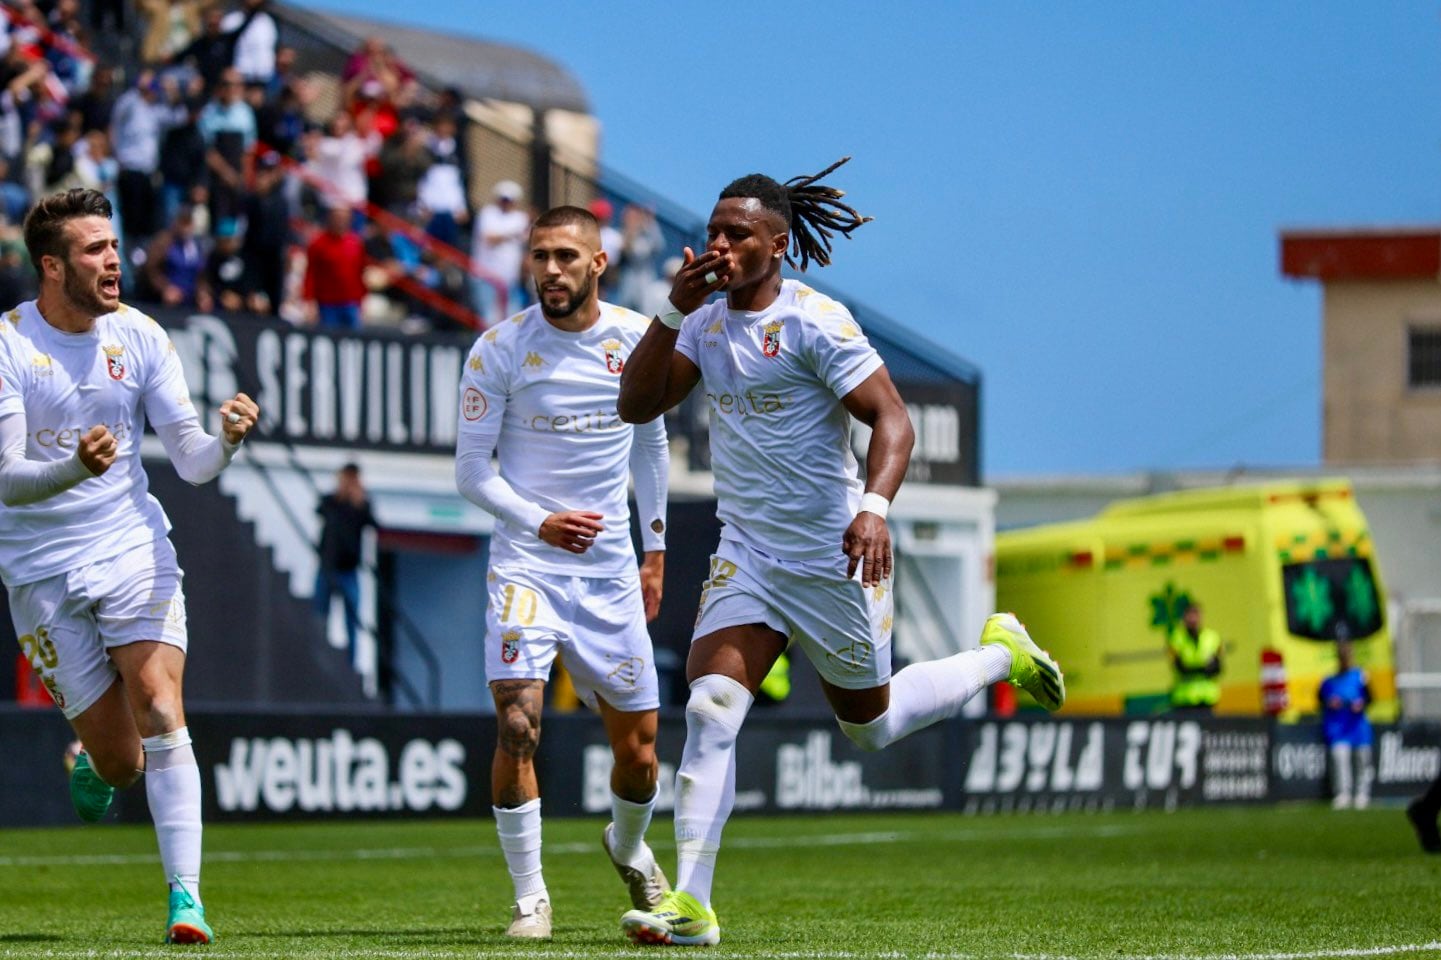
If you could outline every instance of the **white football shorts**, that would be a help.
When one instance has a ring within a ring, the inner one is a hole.
[[[834,558],[787,560],[776,558],[736,541],[722,539],[711,559],[710,574],[703,586],[693,640],[728,627],[758,623],[766,625],[798,644],[826,682],[843,689],[867,689],[888,683],[891,673],[890,646],[893,616],[892,579],[868,589],[862,586],[859,564],[854,577],[846,578],[847,557],[838,551]]]
[[[619,712],[654,710],[659,707],[658,684],[651,641],[647,631],[639,577],[595,578],[539,573],[492,567],[489,577],[485,663],[487,682],[509,679],[548,679],[553,661],[559,654],[580,699],[595,710],[598,696]]]
[[[173,545],[164,537],[122,553],[36,582],[10,587],[9,596],[12,618],[21,647],[64,715],[72,720],[94,704],[116,679],[117,671],[106,650],[143,640],[164,642],[185,651],[188,641],[181,571]]]

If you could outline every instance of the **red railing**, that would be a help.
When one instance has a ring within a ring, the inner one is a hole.
[[[5,3],[0,9],[12,24],[19,24],[36,31],[43,45],[49,47],[56,47],[76,58],[92,63],[96,62],[98,58],[83,46],[68,37],[56,33],[49,29],[48,25],[34,23],[21,15]]]
[[[436,259],[458,266],[469,276],[488,284],[496,291],[502,317],[508,312],[508,284],[483,270],[476,268],[469,257],[462,251],[433,237],[417,226],[366,200],[356,204],[347,202],[347,206],[360,211],[364,217],[387,231],[403,234]],[[425,305],[479,331],[486,328],[485,320],[467,307],[449,299],[408,274],[389,271],[394,286]],[[338,197],[338,192],[333,184],[291,158],[282,157],[285,168],[327,197]]]

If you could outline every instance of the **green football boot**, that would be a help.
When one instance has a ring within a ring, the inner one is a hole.
[[[1012,659],[1008,682],[1028,692],[1037,702],[1050,711],[1058,710],[1065,702],[1064,679],[1059,665],[1035,644],[1017,618],[1012,613],[996,613],[987,619],[980,641],[982,645],[1001,644],[1011,651]]]
[[[69,780],[70,793],[73,806],[78,816],[85,822],[97,822],[103,818],[110,808],[116,790],[99,778],[90,765],[86,754],[82,751],[76,756]]]
[[[666,894],[654,911],[632,910],[624,914],[621,921],[621,929],[632,942],[642,945],[711,946],[720,942],[720,929],[717,917],[713,910],[703,906],[691,895],[680,891],[671,891]]]
[[[205,920],[204,907],[196,901],[177,876],[174,881],[181,889],[171,889],[169,896],[169,914],[165,942],[172,944],[207,944],[213,942],[215,935],[212,929]]]

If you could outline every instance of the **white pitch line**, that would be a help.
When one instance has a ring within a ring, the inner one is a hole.
[[[725,840],[726,849],[784,849],[921,842],[1009,839],[1046,839],[1081,836],[1111,837],[1140,831],[1140,826],[1106,825],[1089,828],[1048,827],[1001,830],[978,828],[937,832],[896,831],[781,837],[738,837]],[[459,847],[409,847],[337,850],[292,850],[208,851],[203,855],[206,863],[287,862],[316,862],[423,859],[464,859],[495,856],[500,852],[496,844]],[[130,854],[26,855],[0,856],[0,867],[105,866],[147,864],[159,861],[156,853]],[[590,855],[602,850],[597,842],[550,843],[544,847],[547,855]],[[652,845],[664,851],[669,846],[662,841]]]
[[[1381,957],[1424,952],[1441,952],[1441,939],[1424,943],[1348,948],[1339,948],[1311,951],[1199,954],[1152,954],[1116,955],[1111,960],[1326,960],[1330,958],[1350,958]],[[1078,955],[1056,954],[1018,954],[1009,954],[1010,960],[1091,960]]]
[[[910,953],[902,951],[738,951],[724,949],[727,960],[916,960],[1319,960],[1384,957],[1441,951],[1441,940],[1424,943],[1303,951],[1200,954],[1156,954],[1104,955],[989,953],[930,951]],[[346,946],[346,957],[385,960],[510,960],[522,955],[513,949],[453,948],[369,949]],[[138,949],[0,949],[0,958],[48,958],[52,960],[128,960],[132,958],[174,958],[174,950],[157,947]],[[641,953],[634,948],[618,948],[611,950],[537,949],[535,955],[558,960],[595,960],[600,957],[633,960]],[[287,960],[297,955],[292,951],[237,951],[211,946],[204,951],[205,957],[214,960]]]

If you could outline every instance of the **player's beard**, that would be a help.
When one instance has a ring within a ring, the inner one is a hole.
[[[74,308],[93,318],[113,312],[118,305],[118,297],[112,302],[105,299],[99,290],[100,277],[96,276],[87,284],[78,271],[67,262],[63,290],[65,297]]]
[[[584,284],[567,298],[566,303],[563,309],[553,309],[547,304],[545,291],[537,284],[537,299],[545,315],[551,319],[562,319],[574,315],[590,296],[594,286],[594,279],[587,276]]]

